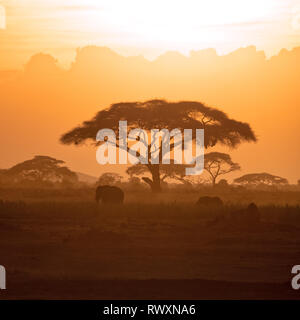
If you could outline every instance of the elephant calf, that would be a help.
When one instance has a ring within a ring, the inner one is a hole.
[[[100,200],[102,203],[109,204],[119,204],[123,203],[124,199],[124,193],[120,188],[113,186],[106,185],[104,186],[98,186],[96,190],[96,200],[98,204]]]

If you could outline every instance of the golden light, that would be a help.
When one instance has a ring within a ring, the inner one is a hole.
[[[243,46],[254,45],[273,54],[280,48],[295,45],[293,38],[285,36],[291,34],[295,37],[299,34],[298,21],[299,11],[293,13],[294,0],[186,0],[54,0],[0,0],[0,7],[5,8],[7,12],[7,28],[0,31],[0,39],[2,46],[6,47],[8,51],[12,51],[12,43],[29,56],[38,51],[48,52],[58,57],[60,61],[67,63],[74,57],[70,52],[74,52],[74,48],[89,45],[106,46],[124,55],[132,55],[141,54],[148,58],[154,58],[166,51],[173,50],[186,54],[193,50],[198,50],[208,48],[215,48],[220,55],[229,52]],[[10,54],[6,54],[9,61]]]
[[[217,0],[204,1],[194,0],[179,1],[177,0],[154,0],[150,1],[132,0],[111,0],[107,1],[84,1],[87,10],[84,14],[77,12],[80,26],[86,31],[105,30],[113,35],[115,40],[123,45],[142,45],[176,49],[181,51],[190,50],[192,46],[204,42],[215,42],[227,40],[232,41],[236,37],[235,30],[227,31],[228,27],[255,27],[258,23],[274,17],[276,6],[276,1],[267,0],[263,1],[257,0],[248,1],[232,0],[223,1]]]

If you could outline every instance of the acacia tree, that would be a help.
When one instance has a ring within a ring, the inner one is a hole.
[[[185,170],[187,166],[188,165],[177,164],[171,163],[173,164],[161,164],[160,167],[160,183],[165,182],[166,179],[173,179],[179,181],[184,184],[189,185],[191,185],[191,182],[187,180]],[[145,165],[141,164],[137,164],[132,166],[128,168],[126,172],[131,178],[135,176],[140,176],[149,173],[148,169]],[[148,177],[143,176],[142,179],[145,182],[152,188],[152,185],[153,181]]]
[[[16,165],[6,170],[2,170],[2,179],[9,183],[30,183],[34,185],[38,184],[61,183],[74,183],[78,182],[78,178],[75,172],[71,171],[68,167],[64,166],[63,167],[64,161],[56,159],[51,157],[45,156],[35,156],[33,159],[27,160]]]
[[[253,173],[251,174],[247,174],[235,179],[234,181],[235,183],[247,186],[269,185],[270,186],[283,185],[288,184],[288,180],[284,178],[267,173]]]
[[[128,129],[139,128],[148,131],[152,129],[166,129],[170,131],[174,129],[178,129],[182,131],[185,129],[204,129],[205,134],[204,141],[205,148],[214,146],[218,143],[232,147],[236,147],[242,142],[256,141],[255,135],[248,124],[231,119],[223,112],[217,109],[209,107],[199,102],[188,101],[174,102],[168,102],[164,100],[151,100],[144,102],[137,102],[117,103],[97,113],[95,117],[88,121],[64,134],[60,140],[63,144],[72,144],[79,145],[90,139],[94,143],[98,131],[102,129],[109,128],[115,132],[117,139],[117,147],[120,148],[119,131],[119,120],[126,120],[128,125]],[[160,164],[153,164],[150,159],[151,149],[151,143],[148,147],[148,156],[149,162],[145,165],[148,169],[152,178],[151,181],[151,187],[153,192],[161,192]],[[159,152],[159,159],[162,159],[162,145],[160,145]],[[170,150],[174,150],[174,140],[171,140]],[[126,151],[130,153],[130,148],[127,147]],[[197,137],[193,136],[194,141]]]
[[[218,152],[212,152],[205,155],[204,164],[204,169],[209,173],[213,187],[216,183],[216,179],[220,176],[238,170],[240,170],[240,166],[238,163],[234,163],[231,158],[229,154],[222,153]]]
[[[120,184],[123,178],[120,174],[112,172],[104,172],[99,178],[97,182],[97,184],[102,185],[113,185]]]

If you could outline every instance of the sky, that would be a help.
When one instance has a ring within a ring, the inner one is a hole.
[[[206,48],[215,48],[219,54],[224,54],[243,46],[254,45],[261,50],[265,50],[268,57],[278,53],[283,48],[290,49],[300,45],[300,0],[212,0],[208,1],[194,0],[154,0],[150,1],[138,0],[0,0],[0,69],[12,69],[22,67],[32,54],[40,51],[54,55],[62,65],[68,66],[75,56],[75,48],[90,45],[107,46],[123,55],[142,55],[151,60],[166,51],[175,50],[187,55],[192,50],[198,50]]]
[[[265,171],[285,177],[294,183],[300,178],[299,126],[300,24],[300,0],[151,0],[0,0],[0,104],[1,108],[0,145],[4,151],[0,160],[0,168],[6,168],[39,154],[49,155],[66,161],[71,168],[94,175],[98,175],[99,167],[95,160],[95,151],[91,148],[81,149],[63,146],[58,143],[61,134],[91,117],[100,109],[121,101],[141,101],[156,98],[172,100],[196,100],[221,109],[235,119],[250,123],[259,139],[257,144],[246,144],[231,152],[234,157],[242,166],[244,173]],[[148,61],[139,57],[127,59],[123,56],[137,56],[143,55]],[[198,51],[207,48],[214,50]],[[35,56],[39,51],[44,54]]]

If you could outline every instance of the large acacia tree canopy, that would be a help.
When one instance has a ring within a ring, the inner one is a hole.
[[[85,121],[79,126],[64,134],[61,138],[61,142],[65,144],[73,144],[78,145],[83,143],[88,140],[95,142],[97,132],[102,129],[108,128],[114,130],[118,135],[119,123],[120,120],[126,120],[128,124],[128,128],[138,128],[146,130],[157,129],[166,129],[171,130],[176,128],[183,131],[185,129],[205,129],[205,147],[213,146],[217,143],[223,144],[231,147],[235,147],[244,141],[256,141],[256,137],[249,124],[230,119],[225,113],[217,109],[209,107],[199,102],[188,101],[174,102],[168,102],[164,100],[151,100],[144,102],[133,102],[113,104],[108,108],[98,112],[94,118],[89,121]]]

